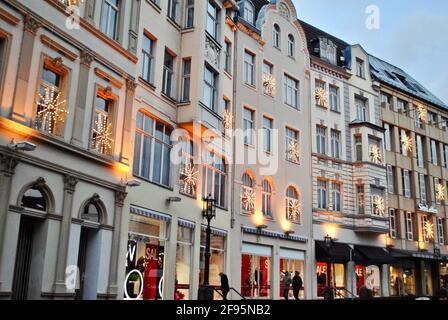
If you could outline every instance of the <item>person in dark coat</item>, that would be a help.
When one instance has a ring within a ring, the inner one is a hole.
[[[293,294],[295,299],[298,300],[299,300],[299,296],[300,290],[301,290],[303,285],[303,281],[301,277],[300,278],[300,274],[297,270],[292,280]]]
[[[229,281],[227,275],[226,275],[222,272],[218,275],[220,275],[221,281],[221,290],[223,295],[223,299],[226,300],[227,300],[227,296],[230,290]]]

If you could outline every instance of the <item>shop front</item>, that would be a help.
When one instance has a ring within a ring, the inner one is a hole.
[[[305,277],[305,251],[294,250],[286,248],[280,248],[280,283],[278,292],[279,294],[279,299],[283,298],[283,288],[282,281],[284,276],[287,271],[290,276],[292,280],[295,277],[300,277],[301,283],[302,281],[302,286],[299,291],[299,299],[304,299],[305,297],[304,283]],[[289,291],[289,299],[294,299],[294,294],[292,286]]]
[[[193,241],[195,225],[194,223],[183,219],[178,219],[177,239],[176,250],[176,258],[175,281],[175,291],[174,300],[189,300],[191,297],[191,271],[193,252]]]
[[[243,297],[253,299],[271,299],[271,282],[272,248],[268,246],[263,246],[247,243],[243,243],[242,247],[241,264],[241,293]]]

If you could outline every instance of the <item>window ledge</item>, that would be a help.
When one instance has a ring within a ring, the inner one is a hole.
[[[191,27],[182,28],[182,33],[188,33],[193,32],[195,31],[195,27],[193,26]]]
[[[151,184],[162,188],[170,191],[174,191],[173,187],[168,186],[155,182],[152,181],[147,178],[138,175],[134,175],[134,177],[135,177],[142,180],[143,181]]]
[[[174,106],[177,104],[177,101],[173,98],[162,92],[161,95],[162,98],[169,103]]]
[[[187,101],[182,101],[178,102],[177,106],[181,107],[186,106],[191,104],[191,101],[189,100]]]
[[[147,87],[148,87],[152,90],[154,91],[156,90],[156,86],[152,83],[147,81],[141,77],[139,77],[140,82]]]
[[[233,78],[233,77],[231,73],[229,71],[225,70],[224,69],[224,73],[231,81]]]
[[[162,9],[161,8],[159,5],[150,0],[146,0],[146,2],[150,5],[159,13],[160,13]]]
[[[167,21],[175,28],[179,31],[181,32],[182,30],[182,28],[174,19],[167,15]]]
[[[243,85],[252,90],[256,91],[257,89],[255,85],[252,85],[248,83],[244,82],[243,81]]]

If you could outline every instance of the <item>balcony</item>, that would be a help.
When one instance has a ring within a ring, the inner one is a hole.
[[[380,234],[385,234],[389,232],[389,221],[388,217],[372,215],[360,215],[354,217],[354,231],[357,232],[367,233]]]

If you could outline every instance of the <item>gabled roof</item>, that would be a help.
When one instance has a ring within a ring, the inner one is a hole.
[[[251,2],[254,6],[255,11],[254,14],[254,25],[251,24],[243,19],[243,14],[242,10],[239,10],[237,14],[238,18],[238,21],[242,23],[246,26],[260,33],[260,32],[255,25],[261,10],[265,5],[270,4],[270,0],[240,0],[238,1],[237,2],[238,6],[242,5],[245,2]]]
[[[443,102],[403,70],[369,54],[370,67],[371,73],[373,78],[379,81],[387,84],[395,88],[405,92],[415,97],[419,98],[439,107],[448,110],[448,105]]]
[[[322,37],[331,40],[337,47],[337,65],[344,68],[345,64],[341,59],[343,55],[343,50],[351,45],[342,40],[328,33],[305,22],[299,19],[298,20],[302,27],[305,33],[307,40],[307,44],[310,55],[320,57],[320,53],[314,52],[315,45],[315,41]]]

